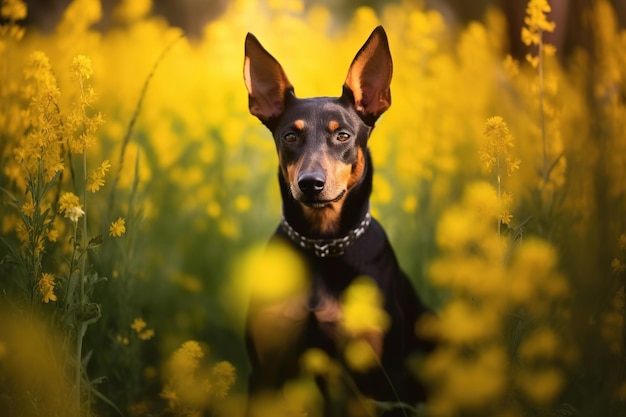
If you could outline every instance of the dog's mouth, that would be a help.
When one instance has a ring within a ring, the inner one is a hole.
[[[318,209],[323,208],[333,203],[337,202],[343,198],[346,192],[344,188],[335,198],[331,199],[311,199],[303,198],[298,201],[308,207]]]

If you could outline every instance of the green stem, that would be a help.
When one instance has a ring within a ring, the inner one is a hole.
[[[377,364],[385,377],[386,381],[389,385],[397,402],[402,403],[401,399],[400,399],[396,389],[378,356],[371,344],[367,343],[373,354]],[[404,407],[401,407],[404,417],[408,417]]]
[[[83,151],[83,179],[82,192],[83,196],[84,212],[82,220],[81,247],[83,252],[80,257],[79,286],[79,296],[78,305],[80,309],[85,303],[85,270],[87,255],[87,204],[86,193],[87,169],[86,152]],[[81,390],[82,364],[82,355],[83,337],[86,331],[86,324],[83,322],[77,323],[76,344],[76,372],[75,376],[76,392],[76,396],[78,403],[79,412],[82,411]],[[82,82],[81,89],[82,91]]]
[[[543,67],[543,46],[542,31],[539,31],[538,58],[538,71],[539,93],[540,115],[540,121],[542,142],[543,160],[543,167],[542,171],[544,182],[544,188],[547,183],[549,174],[548,167],[547,142],[546,135],[545,117],[544,108],[544,90]]]

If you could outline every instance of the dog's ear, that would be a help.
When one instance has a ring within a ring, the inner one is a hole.
[[[293,88],[279,62],[270,54],[266,51],[254,35],[248,33],[245,42],[244,79],[249,95],[249,107],[250,113],[259,118],[262,122],[266,124],[283,113],[285,105],[285,92]]]
[[[368,39],[356,55],[349,69],[344,85],[344,95],[346,87],[352,94],[355,107],[362,119],[368,124],[373,125],[380,115],[391,106],[390,84],[393,70],[393,66],[386,33],[382,26],[378,26],[372,33]]]

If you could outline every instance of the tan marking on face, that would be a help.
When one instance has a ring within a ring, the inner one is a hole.
[[[304,130],[305,126],[305,122],[303,120],[299,119],[297,120],[295,120],[293,124],[296,129],[300,130]]]
[[[364,171],[365,165],[365,158],[362,150],[359,146],[357,153],[357,160],[352,171],[347,183],[347,190],[351,189],[358,180],[362,177]]]
[[[338,129],[339,125],[340,126],[339,122],[333,120],[329,122],[328,126],[328,130],[329,132],[333,132]]]
[[[287,165],[280,164],[280,168],[283,176],[289,186],[293,187],[295,183],[297,186],[297,177],[302,165],[302,160],[299,160]],[[279,153],[279,161],[283,161],[282,160]]]
[[[323,162],[324,166],[332,168],[326,172],[325,198],[331,199],[337,196],[345,190],[344,196],[339,200],[329,204],[322,208],[312,208],[303,206],[305,216],[316,232],[323,233],[327,233],[331,234],[337,232],[340,226],[340,213],[347,194],[354,185],[363,175],[365,164],[365,158],[362,150],[358,148],[357,160],[355,164],[346,164],[328,159]]]

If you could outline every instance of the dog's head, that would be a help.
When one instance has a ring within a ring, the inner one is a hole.
[[[372,33],[355,57],[349,68],[341,97],[296,98],[293,88],[282,67],[274,57],[268,53],[252,34],[247,35],[245,45],[244,79],[249,95],[249,111],[267,126],[273,134],[279,156],[280,172],[293,198],[302,205],[305,212],[326,216],[340,211],[342,202],[353,186],[359,182],[364,171],[367,140],[377,119],[391,104],[390,85],[392,74],[392,62],[385,31],[380,25]]]

